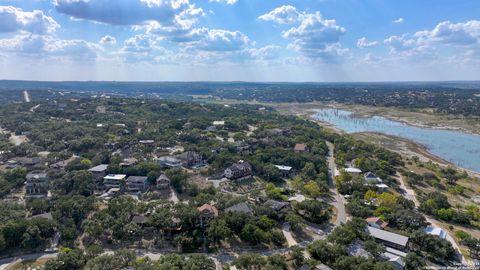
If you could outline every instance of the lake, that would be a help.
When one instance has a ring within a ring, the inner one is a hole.
[[[331,124],[347,133],[364,132],[376,132],[405,138],[425,146],[429,152],[439,157],[456,165],[473,171],[480,172],[480,136],[457,131],[415,127],[399,122],[390,120],[384,117],[379,116],[367,117],[360,117],[354,116],[352,112],[344,110],[334,109],[318,109],[313,116],[317,120]]]

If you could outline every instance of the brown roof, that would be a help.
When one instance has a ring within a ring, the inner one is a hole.
[[[207,211],[212,213],[215,215],[213,216],[218,216],[218,209],[215,207],[209,204],[205,204],[201,206],[196,209],[200,212],[202,212]]]
[[[307,149],[307,148],[306,144],[296,144],[294,148],[295,151],[306,151]]]
[[[374,223],[378,225],[382,228],[383,228],[387,227],[388,223],[382,220],[381,218],[377,217],[370,217],[366,219],[367,223]]]

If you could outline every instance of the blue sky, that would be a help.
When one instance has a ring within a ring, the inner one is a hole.
[[[447,1],[443,0],[404,0],[400,1],[372,0],[311,0],[291,1],[269,0],[11,0],[0,0],[0,79],[58,80],[187,81],[207,80],[212,81],[392,81],[419,80],[480,80],[480,0]]]

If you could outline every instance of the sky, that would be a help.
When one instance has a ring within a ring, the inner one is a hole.
[[[286,0],[0,0],[0,79],[45,80],[180,81],[275,81],[288,82],[403,81],[480,80],[480,0],[466,0]]]

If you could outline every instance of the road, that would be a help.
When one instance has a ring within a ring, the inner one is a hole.
[[[26,102],[30,102],[30,96],[28,92],[29,91],[24,90],[23,93],[25,101]]]
[[[415,193],[413,189],[407,187],[403,178],[403,176],[397,174],[397,179],[398,179],[400,183],[400,187],[405,193],[405,197],[410,200],[414,202],[416,208],[420,208],[420,203],[416,197]],[[451,235],[448,231],[444,229],[447,235],[446,238],[452,245],[457,251],[458,255],[460,258],[463,265],[473,265],[473,262],[471,260],[467,260],[467,258],[462,254],[459,246]],[[424,215],[427,221],[428,222],[438,227],[443,228],[441,227],[443,226],[439,225],[439,222],[425,215]]]
[[[327,161],[329,170],[328,177],[328,184],[331,190],[334,194],[332,204],[337,210],[337,217],[334,223],[335,226],[338,226],[347,221],[347,217],[344,204],[343,197],[339,193],[335,186],[334,179],[334,175],[336,170],[336,166],[334,156],[334,146],[331,142],[325,141],[329,149],[329,153],[327,157]]]

